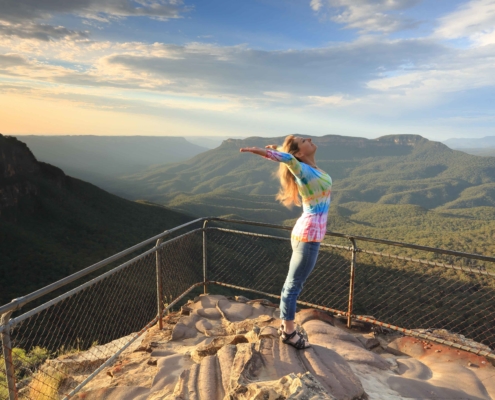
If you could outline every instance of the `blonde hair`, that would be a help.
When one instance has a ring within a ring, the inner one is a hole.
[[[280,180],[281,187],[276,197],[277,200],[281,202],[285,206],[290,208],[294,205],[301,206],[301,202],[298,189],[295,178],[284,163],[280,163],[279,169],[276,173],[277,178]],[[295,158],[295,154],[300,150],[296,141],[294,135],[290,135],[285,138],[281,151],[292,154]]]

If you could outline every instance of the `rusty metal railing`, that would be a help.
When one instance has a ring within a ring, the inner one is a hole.
[[[11,400],[21,397],[26,399],[49,398],[48,392],[70,398],[104,368],[112,363],[143,334],[145,328],[157,323],[162,329],[162,317],[185,297],[215,291],[217,286],[235,293],[240,290],[279,299],[291,254],[289,232],[292,227],[220,218],[201,218],[160,234],[55,283],[0,307],[3,372],[0,365],[0,398],[3,389]],[[495,258],[491,257],[372,238],[328,232],[321,246],[318,262],[297,302],[300,306],[316,308],[340,315],[346,319],[349,328],[357,320],[474,353],[495,361]],[[70,358],[74,354],[99,360],[89,369],[77,372],[81,379],[63,387],[60,383],[62,378],[73,373],[56,360]],[[70,289],[21,314],[22,309],[55,293],[59,293],[61,288]],[[142,253],[109,270],[104,269],[112,263],[132,256],[137,250]],[[47,359],[51,359],[50,368],[45,368]],[[38,359],[31,356],[36,349]],[[235,229],[240,225],[244,230]]]

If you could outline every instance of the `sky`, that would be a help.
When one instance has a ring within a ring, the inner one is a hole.
[[[55,135],[262,136],[281,136],[294,133],[315,136],[332,134],[373,138],[391,134],[418,134],[433,140],[495,136],[495,0],[207,0],[0,0],[0,133],[9,135],[32,134]]]

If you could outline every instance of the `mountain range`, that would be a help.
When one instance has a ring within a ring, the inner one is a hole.
[[[367,139],[329,135],[312,139],[319,145],[317,156],[319,167],[328,172],[334,180],[332,203],[342,207],[350,203],[397,204],[412,204],[428,209],[453,209],[495,205],[493,193],[495,186],[495,159],[478,157],[450,149],[441,143],[433,142],[416,135],[387,136],[376,139]],[[226,140],[218,148],[202,153],[184,162],[161,166],[122,178],[118,181],[127,197],[144,199],[189,210],[188,204],[201,204],[203,198],[224,196],[232,199],[231,206],[241,209],[250,208],[249,203],[271,203],[274,211],[273,198],[278,189],[278,183],[272,176],[278,165],[250,154],[240,153],[238,148],[257,145],[262,147],[271,143],[280,143],[284,138],[249,138],[244,140]],[[273,220],[282,218],[274,215]],[[236,197],[233,193],[243,194]]]
[[[441,247],[454,247],[458,250],[484,253],[493,251],[495,208],[495,158],[475,156],[451,149],[442,143],[431,141],[418,135],[392,135],[373,139],[329,135],[311,138],[318,146],[317,165],[333,177],[332,201],[328,229],[335,231],[385,238]],[[251,137],[243,140],[228,139],[215,149],[209,150],[183,162],[161,166],[121,178],[112,184],[129,199],[143,199],[198,216],[224,216],[291,225],[300,213],[300,208],[287,209],[274,200],[279,184],[273,176],[278,164],[254,155],[238,152],[241,147],[281,144],[284,137],[274,138]]]

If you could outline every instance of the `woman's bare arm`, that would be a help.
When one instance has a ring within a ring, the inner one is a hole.
[[[248,152],[259,155],[263,157],[267,156],[265,155],[267,154],[265,149],[257,147],[245,147],[247,148],[242,148],[241,147],[240,152]],[[264,148],[276,150],[277,149],[277,145],[268,145]]]
[[[248,152],[259,155],[263,157],[267,156],[266,155],[266,150],[262,148],[256,147],[246,147],[240,149],[240,152]]]

